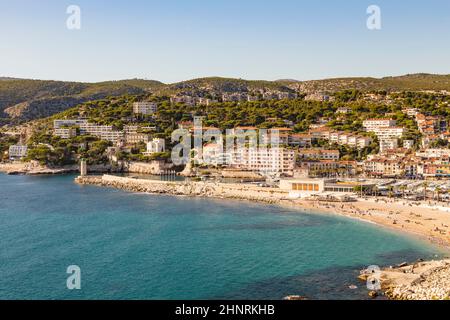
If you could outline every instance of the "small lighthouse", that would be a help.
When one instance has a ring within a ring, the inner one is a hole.
[[[87,174],[87,163],[85,159],[81,159],[80,166],[80,172],[81,176],[86,176]]]

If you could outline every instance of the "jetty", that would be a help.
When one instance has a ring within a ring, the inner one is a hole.
[[[74,181],[79,184],[92,185],[115,188],[135,192],[175,195],[202,197],[223,198],[247,200],[275,204],[280,204],[281,202],[289,200],[289,192],[278,188],[262,187],[252,184],[228,183],[221,183],[213,181],[167,181],[144,179],[140,179],[128,177],[123,177],[105,174],[100,176],[78,176]]]

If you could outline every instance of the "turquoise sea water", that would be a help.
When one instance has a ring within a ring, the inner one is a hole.
[[[433,257],[440,250],[424,242],[365,223],[329,215],[309,214],[274,206],[226,200],[197,199],[129,193],[118,190],[88,186],[80,186],[73,183],[73,176],[7,176],[0,173],[0,299],[257,299],[280,299],[289,294],[298,294],[317,299],[358,299],[367,297],[367,290],[355,278],[362,267],[375,264],[382,265]],[[66,289],[67,269],[68,265],[78,265],[81,269],[81,290]],[[355,283],[359,289],[351,290],[347,287]]]

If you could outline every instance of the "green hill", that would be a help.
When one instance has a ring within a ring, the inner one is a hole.
[[[79,83],[75,82],[53,81],[3,78],[0,82],[0,117],[7,118],[14,120],[30,120],[47,116],[64,110],[86,101],[100,99],[110,96],[119,96],[125,94],[142,94],[154,91],[164,86],[161,82],[149,80],[140,80],[136,79],[130,80],[112,81],[96,83]]]
[[[159,95],[170,95],[179,93],[204,95],[213,94],[219,95],[226,92],[246,92],[255,90],[309,93],[318,91],[331,93],[348,89],[355,89],[363,91],[411,91],[430,90],[439,91],[443,90],[450,91],[450,75],[421,74],[377,78],[363,77],[341,78],[307,81],[299,81],[286,79],[274,81],[237,79],[217,77],[200,78],[171,84],[165,84],[158,81],[135,79],[94,83],[87,83],[56,81],[34,80],[0,77],[0,125],[4,123],[17,123],[45,117],[60,112],[87,101],[102,99],[111,96],[119,96],[127,94],[136,95],[152,93]]]

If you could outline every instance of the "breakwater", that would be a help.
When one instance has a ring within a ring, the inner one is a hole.
[[[143,192],[147,193],[205,197],[225,198],[255,201],[276,204],[289,200],[289,192],[275,188],[260,187],[250,184],[203,182],[188,181],[184,182],[162,181],[154,180],[138,179],[108,175],[101,176],[80,176],[75,179],[76,183],[102,186],[116,188],[134,192]]]

